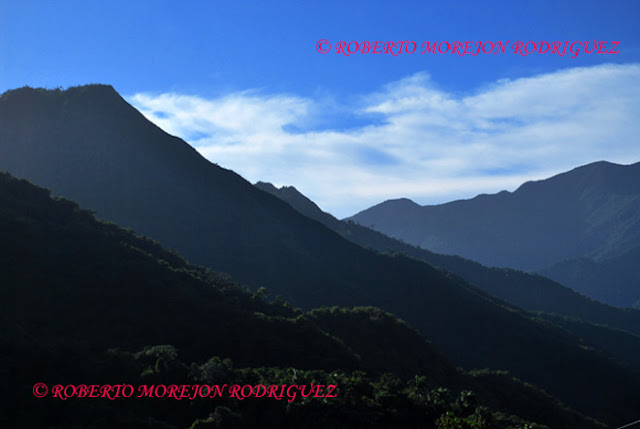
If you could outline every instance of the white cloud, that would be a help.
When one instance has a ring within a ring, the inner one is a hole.
[[[212,99],[171,93],[159,95],[136,94],[128,100],[152,121],[168,132],[184,138],[210,160],[235,171],[251,181],[264,180],[279,185],[294,185],[326,210],[342,218],[386,199],[406,196],[420,203],[433,203],[507,189],[512,190],[526,180],[541,179],[582,164],[602,159],[623,163],[640,161],[640,65],[602,65],[588,68],[576,68],[515,80],[501,80],[469,94],[453,94],[439,89],[424,72],[389,84],[376,93],[362,97],[358,105],[341,105],[290,95],[265,95],[253,92],[243,92]],[[308,130],[306,125],[318,122],[314,116],[330,110],[351,113],[371,122],[343,131],[339,126]]]

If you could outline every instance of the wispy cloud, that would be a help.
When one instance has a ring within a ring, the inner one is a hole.
[[[456,94],[440,89],[425,72],[389,84],[377,92],[360,97],[357,102],[339,104],[286,94],[270,95],[247,91],[212,99],[182,94],[137,94],[128,98],[145,116],[168,132],[181,137],[196,147],[207,158],[242,175],[250,181],[265,180],[278,185],[293,184],[328,211],[340,217],[346,216],[386,199],[405,196],[423,204],[473,196],[477,193],[513,189],[526,180],[543,178],[582,164],[602,159],[624,163],[640,161],[640,64],[574,68],[523,79],[498,81],[470,93]],[[318,129],[308,124],[327,123],[318,120],[319,115],[330,116],[336,112],[346,112],[360,119],[357,127],[344,127],[344,123]]]

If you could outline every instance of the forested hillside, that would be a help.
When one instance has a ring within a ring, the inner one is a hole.
[[[48,191],[1,174],[0,183],[0,264],[1,352],[4,412],[0,417],[3,427],[251,427],[260,426],[307,427],[383,427],[494,428],[521,427],[527,420],[540,422],[530,427],[604,427],[572,411],[545,394],[502,373],[467,374],[455,369],[415,331],[394,316],[374,308],[318,309],[305,314],[284,302],[267,302],[261,293],[250,293],[216,273],[186,263],[180,256],[114,225],[100,221],[71,201],[50,198]],[[184,385],[336,385],[335,398],[296,397],[266,398],[220,396],[178,400],[168,397],[67,398],[35,397],[33,385],[40,382],[50,385],[113,384],[122,383],[133,386]],[[534,402],[544,406],[544,412],[525,406]],[[516,396],[520,401],[504,400]]]

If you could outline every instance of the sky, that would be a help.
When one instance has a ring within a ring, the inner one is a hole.
[[[525,181],[542,179],[599,159],[628,165],[640,161],[640,2],[632,1],[398,1],[246,2],[190,1],[60,1],[0,2],[0,92],[23,86],[54,88],[94,83],[111,84],[131,104],[164,130],[184,139],[210,161],[237,172],[251,182],[264,181],[296,187],[325,210],[342,219],[387,199],[407,197],[420,204],[437,204],[503,190],[513,191]]]

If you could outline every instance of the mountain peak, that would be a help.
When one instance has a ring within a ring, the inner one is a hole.
[[[259,189],[275,196],[286,202],[291,206],[304,215],[312,219],[319,221],[324,224],[336,222],[337,220],[330,215],[324,212],[311,200],[299,191],[293,186],[283,186],[278,188],[271,183],[265,182],[256,182],[255,187]]]
[[[405,197],[401,197],[401,198],[385,200],[385,201],[373,207],[387,207],[395,209],[406,209],[408,210],[416,208],[420,208],[421,206],[410,199]]]
[[[7,91],[0,96],[0,125],[10,126],[16,121],[26,124],[36,117],[40,118],[44,117],[52,121],[65,121],[80,115],[86,118],[92,116],[105,116],[122,118],[128,110],[129,115],[136,110],[123,99],[111,85],[99,84],[86,85],[70,87],[66,89],[58,88],[53,89],[25,87]]]
[[[422,207],[410,199],[403,197],[402,198],[390,199],[357,213],[354,215],[345,219],[353,219],[357,217],[366,218],[367,214],[372,211],[379,211],[385,214],[385,216],[390,215],[399,211],[407,211],[419,209]],[[357,220],[358,223],[365,224],[369,224],[360,220]]]
[[[278,188],[270,182],[266,182],[258,181],[254,186],[262,190],[273,194],[282,193],[289,195],[289,196],[303,198],[307,200],[309,199],[305,196],[293,186],[282,186]]]
[[[577,167],[573,169],[542,180],[525,182],[513,194],[520,195],[527,192],[543,191],[547,194],[552,187],[556,193],[572,194],[582,193],[587,189],[600,191],[609,190],[622,193],[637,192],[635,184],[640,182],[640,162],[627,165],[619,164],[602,160]]]
[[[6,100],[10,99],[13,101],[19,97],[31,99],[38,97],[67,97],[79,95],[104,96],[115,96],[121,98],[112,85],[102,84],[89,84],[85,85],[75,86],[64,89],[62,87],[50,89],[46,88],[25,86],[20,88],[7,90],[0,96],[0,100]]]
[[[257,181],[254,186],[264,191],[271,193],[276,193],[280,189],[276,187],[276,186],[269,182],[267,182]]]

